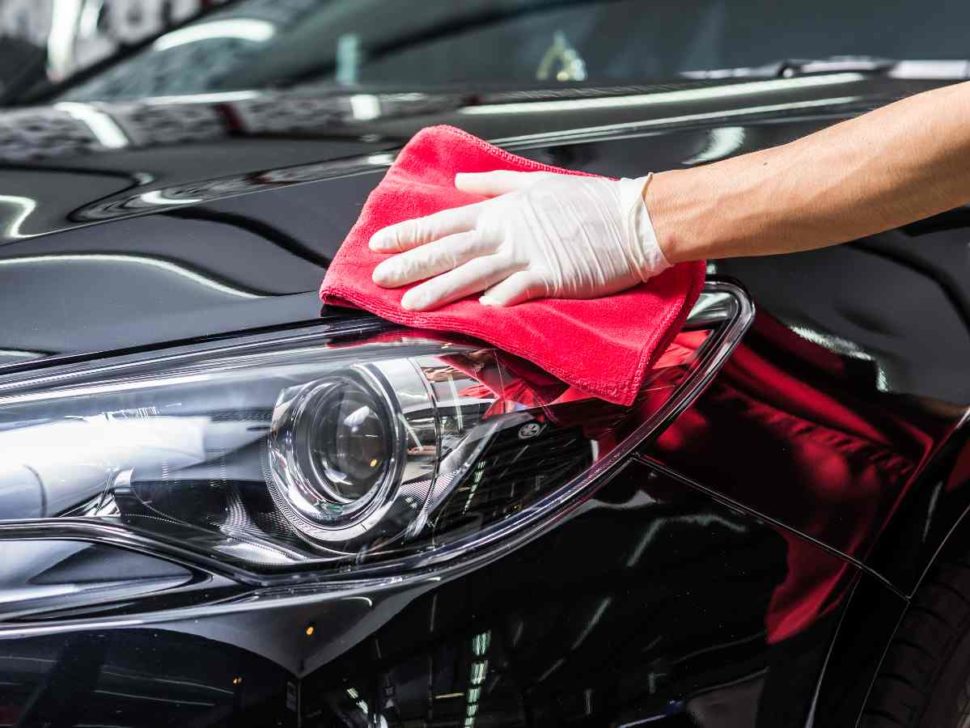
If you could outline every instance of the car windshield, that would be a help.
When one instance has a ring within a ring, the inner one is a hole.
[[[970,24],[970,3],[885,0],[877,2],[758,0],[680,0],[676,3],[650,0],[240,0],[167,33],[105,69],[68,86],[60,98],[67,100],[106,100],[316,85],[357,88],[361,87],[430,88],[449,85],[470,88],[584,83],[602,85],[676,78],[692,71],[753,67],[779,59],[822,58],[844,55],[916,59],[965,58],[967,46],[962,30]]]

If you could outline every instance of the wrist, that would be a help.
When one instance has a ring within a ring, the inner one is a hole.
[[[643,283],[672,265],[658,244],[644,196],[645,191],[650,185],[653,175],[649,174],[644,177],[636,179],[620,179],[620,190],[621,208],[626,218],[626,235],[627,257],[631,267]]]
[[[671,170],[654,174],[643,189],[643,202],[649,218],[656,244],[668,263],[673,265],[690,260],[689,251],[685,250],[683,242],[678,235],[676,226],[672,224],[676,214],[678,179],[678,170]]]

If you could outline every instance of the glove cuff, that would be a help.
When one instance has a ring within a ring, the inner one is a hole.
[[[633,179],[624,178],[619,180],[620,202],[624,217],[626,229],[625,239],[628,257],[641,281],[645,282],[671,266],[659,245],[649,214],[644,197],[647,186],[654,175],[650,173],[644,177]]]

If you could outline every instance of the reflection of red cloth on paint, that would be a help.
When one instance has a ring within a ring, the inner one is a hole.
[[[837,355],[795,335],[775,320],[759,313],[755,326],[721,371],[704,397],[680,416],[658,439],[652,454],[679,471],[854,557],[864,558],[920,464],[930,453],[935,442],[928,432],[911,425],[912,417],[896,417],[890,408],[856,397],[843,360]],[[836,590],[847,569],[845,563],[797,536],[782,531],[788,545],[788,577],[775,591],[766,621],[770,641],[779,641],[800,631],[837,605]]]
[[[946,482],[946,490],[951,491],[960,487],[964,487],[970,484],[970,441],[964,445],[964,446],[957,458],[954,466]]]
[[[465,355],[448,355],[441,357],[443,361],[478,382],[463,389],[461,393],[466,396],[495,397],[497,401],[485,416],[518,409],[549,406],[565,397],[584,396],[581,392],[569,392],[573,388],[527,361],[492,349],[494,356],[490,362],[493,366],[482,366]]]
[[[801,632],[838,606],[847,586],[845,579],[851,567],[848,563],[831,554],[820,554],[817,548],[808,544],[802,538],[786,532],[781,532],[788,546],[787,555],[788,576],[773,592],[765,622],[768,643],[776,643]]]
[[[465,375],[474,383],[466,384],[457,392],[463,397],[494,401],[483,414],[483,419],[522,409],[543,410],[538,416],[562,427],[582,427],[584,436],[597,442],[600,457],[606,455],[633,430],[665,403],[670,394],[682,380],[698,349],[710,334],[708,330],[680,331],[652,366],[648,385],[641,391],[634,410],[598,399],[576,387],[571,387],[525,359],[488,347],[481,349],[490,353],[484,359],[476,360],[474,353],[439,354],[440,361]],[[355,339],[352,345],[357,346],[366,343],[392,343],[410,341],[435,341],[470,344],[461,337],[429,331],[409,330],[392,330],[371,335],[364,340]],[[347,344],[331,344],[338,348]]]
[[[705,268],[703,262],[676,265],[644,284],[613,295],[592,300],[542,299],[507,308],[482,306],[472,297],[426,313],[402,310],[399,299],[408,288],[382,289],[371,281],[372,269],[387,256],[370,251],[367,244],[372,234],[389,224],[481,200],[454,188],[455,173],[501,170],[568,172],[511,154],[453,127],[438,126],[421,130],[406,146],[366,202],[360,216],[329,267],[320,292],[324,303],[362,308],[394,322],[418,328],[463,333],[489,342],[501,349],[527,359],[571,385],[610,402],[632,404],[651,365],[681,327],[702,287]]]

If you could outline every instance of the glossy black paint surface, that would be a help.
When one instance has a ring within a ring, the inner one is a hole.
[[[785,577],[786,542],[771,528],[693,493],[679,489],[639,464],[630,464],[560,530],[472,577],[445,584],[406,606],[394,620],[303,680],[305,716],[321,726],[354,710],[345,693],[352,687],[372,705],[390,705],[396,720],[462,721],[467,713],[474,664],[487,659],[486,692],[478,710],[485,725],[625,724],[653,718],[659,725],[718,725],[729,719],[766,725],[798,725],[808,703],[813,672],[818,670],[830,621],[812,625],[813,635],[795,646],[768,644],[764,617]],[[477,655],[474,637],[489,634],[489,649]],[[804,677],[798,693],[786,682]]]
[[[40,624],[9,613],[0,632],[0,723],[24,725],[296,725],[365,725],[379,713],[393,726],[412,720],[444,725],[467,718],[473,662],[489,659],[476,725],[578,725],[781,726],[803,726],[818,688],[817,725],[844,725],[855,716],[894,620],[935,552],[969,506],[970,458],[964,407],[970,402],[970,282],[965,211],[956,212],[837,249],[780,258],[713,262],[716,273],[737,279],[750,290],[759,310],[757,324],[715,384],[671,428],[554,532],[488,566],[440,582],[376,589],[352,597],[273,594],[234,610],[138,623]],[[283,97],[265,105],[275,125],[249,128],[228,124],[230,104],[127,108],[146,127],[168,130],[116,151],[85,143],[12,144],[0,151],[0,311],[0,364],[13,368],[262,328],[320,321],[316,288],[334,251],[388,162],[387,153],[426,123],[454,123],[542,161],[617,176],[695,164],[776,144],[931,84],[860,75],[826,83],[779,82],[740,93],[719,93],[716,83],[675,88],[701,93],[653,103],[645,88],[624,93],[640,102],[569,106],[570,93],[546,94],[561,106],[530,111],[523,96],[389,100],[382,118],[355,123],[339,99],[328,101],[335,113],[317,126],[286,125],[300,107]],[[51,109],[6,111],[12,124],[50,124]],[[488,633],[487,655],[475,655],[473,639]],[[215,119],[200,137],[197,118]],[[346,314],[328,309],[323,322]]]
[[[94,724],[168,726],[181,722],[198,725],[296,726],[295,682],[284,669],[245,650],[226,643],[154,629],[118,630],[108,631],[78,631],[67,636],[33,637],[1,643],[0,719],[4,724],[29,726]]]
[[[95,723],[116,719],[163,726],[179,715],[202,724],[264,725],[269,716],[287,725],[286,690],[296,684],[303,725],[364,725],[380,714],[393,726],[412,720],[447,723],[467,716],[469,690],[479,685],[472,664],[487,661],[477,711],[484,725],[619,725],[652,718],[659,725],[718,726],[731,719],[741,725],[798,726],[807,713],[840,603],[854,578],[847,572],[830,598],[832,611],[783,640],[775,639],[771,626],[799,603],[784,591],[790,536],[631,461],[557,530],[494,564],[451,578],[312,601],[142,625],[90,628],[44,635],[43,621],[20,628],[10,619],[0,642],[0,673],[5,675],[6,710],[19,725],[40,725],[54,718]],[[58,681],[72,683],[71,709],[52,700]],[[840,565],[835,555],[810,547],[819,563]]]

